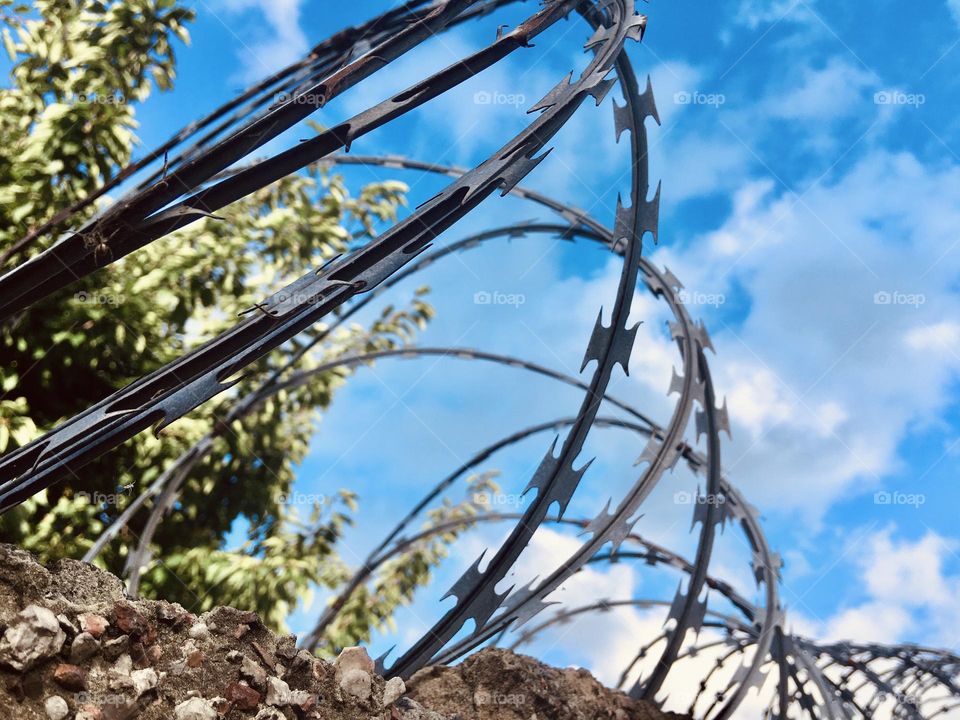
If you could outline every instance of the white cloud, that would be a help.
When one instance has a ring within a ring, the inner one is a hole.
[[[915,350],[932,350],[956,352],[960,337],[960,324],[949,321],[944,321],[928,326],[911,328],[907,333],[905,339],[907,346]]]
[[[956,21],[960,26],[960,0],[947,0],[947,5]]]
[[[703,85],[706,73],[703,69],[681,61],[667,61],[657,65],[651,72],[651,85],[654,91],[658,110],[658,114],[664,127],[671,127],[677,114],[689,109],[689,105],[684,105],[674,101],[678,96],[684,93],[707,92]]]
[[[893,528],[888,528],[870,534],[858,543],[858,555],[854,565],[866,596],[862,602],[839,610],[834,616],[821,621],[812,621],[801,613],[790,615],[805,626],[807,634],[826,641],[851,640],[855,641],[893,643],[910,640],[928,643],[935,646],[951,647],[957,643],[956,623],[959,618],[954,600],[960,590],[960,576],[947,573],[945,566],[955,554],[960,543],[931,531],[916,540],[898,540],[893,535]]]
[[[667,607],[645,608],[621,606],[580,616],[570,623],[557,626],[541,636],[532,646],[518,648],[522,651],[542,655],[561,646],[605,685],[615,687],[628,664],[634,660],[639,648],[662,633]],[[562,590],[551,596],[549,600],[562,600],[564,608],[571,609],[592,604],[603,598],[613,601],[645,596],[636,587],[643,574],[625,562],[600,570],[590,566],[565,582]],[[728,650],[721,645],[691,658],[683,659],[668,677],[659,696],[668,698],[667,709],[685,711],[699,687],[689,679],[706,677],[714,664]],[[517,564],[517,577],[531,577],[557,565],[579,547],[579,539],[549,530],[540,530]],[[637,666],[628,679],[627,688],[638,676],[649,677],[664,646],[660,642]],[[744,720],[758,717],[765,705],[766,698],[752,692],[734,717]],[[735,670],[732,662],[722,673],[714,673],[714,682],[719,690]],[[720,635],[706,628],[699,634],[699,644],[719,639]],[[549,616],[548,610],[539,621]]]
[[[242,68],[240,75],[243,82],[249,83],[259,80],[301,58],[308,48],[308,41],[300,26],[301,0],[217,0],[214,7],[225,12],[225,23],[233,28],[238,18],[257,18],[251,22],[246,22],[239,27],[240,45],[237,51]]]
[[[905,606],[937,606],[949,604],[954,597],[943,574],[944,559],[956,549],[958,544],[932,532],[914,542],[895,542],[888,529],[870,538],[862,565],[867,590],[876,597]]]
[[[873,92],[879,81],[875,74],[845,57],[833,56],[821,65],[807,58],[795,63],[789,63],[782,76],[774,76],[769,93],[760,103],[759,112],[782,129],[786,121],[790,133],[802,139],[804,147],[828,156],[832,164],[848,147],[841,147],[841,136],[835,132],[835,125],[841,121],[847,125],[860,123],[865,131],[871,122],[875,123],[874,128],[892,120],[887,106],[878,106],[874,103]],[[755,121],[756,115],[752,114],[751,119]]]
[[[744,297],[744,306],[707,321],[719,355],[712,363],[720,391],[727,395],[735,427],[733,447],[724,453],[734,480],[745,484],[748,497],[766,509],[802,509],[815,517],[856,486],[866,492],[879,476],[896,468],[897,448],[913,422],[932,422],[949,402],[948,385],[960,369],[959,330],[952,320],[960,306],[953,284],[960,262],[950,251],[960,219],[960,171],[955,167],[927,167],[910,155],[873,151],[837,180],[812,186],[803,196],[776,190],[769,180],[748,184],[737,194],[731,218],[721,227],[680,248],[662,247],[654,258],[670,266],[691,291]]]
[[[860,554],[853,562],[852,581],[862,585],[866,595],[860,603],[842,608],[826,619],[813,619],[795,608],[787,615],[788,631],[819,642],[849,641],[892,643],[912,640],[937,646],[952,646],[956,641],[957,612],[954,600],[960,590],[960,576],[947,574],[944,565],[959,544],[932,532],[916,540],[895,539],[892,527],[868,535],[859,541]],[[524,651],[542,655],[560,647],[607,685],[615,685],[642,643],[658,636],[663,628],[664,608],[640,609],[623,607],[578,617],[574,622],[554,627]],[[589,604],[601,599],[625,599],[633,589],[633,597],[643,597],[635,588],[642,575],[621,565],[602,571],[591,568],[569,580],[560,596],[567,609]],[[665,708],[685,712],[698,687],[690,678],[706,677],[717,659],[728,650],[722,645],[678,662],[660,694],[669,698]],[[577,544],[575,538],[548,530],[539,532],[517,567],[518,577],[536,574],[559,563]],[[735,718],[758,718],[775,689],[776,676],[774,672],[760,693],[752,692],[736,714]],[[648,677],[663,645],[656,646],[637,667],[632,676]],[[718,690],[734,671],[733,663],[723,671],[712,675]],[[700,645],[720,638],[707,628],[700,633]],[[717,566],[714,572],[728,579],[732,573]]]
[[[795,85],[786,87],[784,92],[767,98],[763,108],[771,117],[783,119],[798,120],[820,124],[852,115],[863,111],[864,92],[875,84],[875,76],[861,67],[839,57],[831,57],[823,67],[816,68],[809,66],[802,69]]]
[[[755,29],[761,25],[785,22],[802,22],[807,21],[811,18],[812,12],[807,5],[799,0],[741,0],[739,7],[735,15],[735,21],[739,24],[744,25],[751,29]]]
[[[903,638],[905,633],[913,624],[911,614],[902,607],[879,602],[873,602],[842,611],[829,622],[817,635],[817,639],[827,642],[856,639],[867,642],[894,643]]]
[[[758,368],[753,364],[730,363],[728,370],[732,380],[727,397],[729,404],[735,407],[738,420],[748,427],[753,437],[759,437],[765,428],[771,424],[790,421],[793,407],[789,393],[785,390],[776,374],[766,368]]]
[[[600,618],[588,616],[577,628],[576,633],[568,627],[562,627],[554,634],[550,642],[569,644],[577,649],[587,667],[603,682],[610,685],[615,684],[621,672],[637,651],[637,639],[645,624],[637,611],[628,607],[619,607],[602,614]],[[635,570],[628,564],[624,563],[611,566],[603,571],[588,567],[567,580],[561,589],[549,596],[549,601],[561,601],[567,610],[584,606],[606,599],[613,601],[630,599],[637,580]],[[545,569],[557,567],[580,547],[582,538],[573,537],[548,529],[543,529],[537,533],[516,566],[517,578],[528,578],[545,575]],[[589,632],[592,639],[589,644],[575,643],[575,637],[582,637],[582,632]]]
[[[664,194],[672,205],[688,199],[716,194],[726,194],[732,192],[746,177],[751,161],[748,151],[739,143],[727,142],[714,131],[710,131],[673,135],[670,139],[669,145],[654,151],[654,172],[662,177]],[[713,112],[700,108],[694,108],[691,112]]]

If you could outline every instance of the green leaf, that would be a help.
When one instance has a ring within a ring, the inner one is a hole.
[[[3,28],[2,33],[2,40],[6,51],[11,61],[16,61],[17,55],[17,50],[12,35],[9,30],[9,28]]]

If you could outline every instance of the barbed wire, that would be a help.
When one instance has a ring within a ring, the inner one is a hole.
[[[168,466],[98,537],[83,559],[92,562],[152,499],[138,546],[127,557],[128,590],[137,594],[141,570],[149,565],[151,541],[193,468],[212,451],[217,435],[278,392],[297,389],[324,373],[362,367],[381,360],[431,357],[493,364],[546,377],[584,393],[577,414],[521,429],[483,448],[432,487],[369,554],[300,643],[311,650],[322,646],[325,632],[351,597],[383,564],[429,537],[486,523],[512,523],[512,529],[482,570],[479,557],[448,592],[457,602],[388,667],[382,672],[405,677],[430,664],[452,662],[481,646],[506,642],[517,648],[581,617],[628,608],[665,614],[664,628],[652,637],[636,638],[637,652],[621,674],[619,685],[632,695],[657,701],[663,691],[685,686],[693,691],[687,712],[696,718],[734,718],[752,690],[764,697],[767,718],[935,718],[960,709],[960,658],[946,651],[910,645],[822,643],[787,631],[778,591],[781,562],[766,540],[759,514],[721,472],[721,433],[730,429],[725,405],[717,402],[706,351],[713,350],[707,330],[689,315],[679,279],[642,256],[643,239],[658,236],[659,184],[651,196],[646,119],[659,120],[649,80],[641,93],[625,45],[642,39],[646,21],[630,0],[549,0],[511,33],[498,32],[495,42],[288,151],[238,164],[264,145],[439,32],[512,4],[517,0],[413,0],[362,25],[339,32],[293,63],[177,133],[91,194],[28,233],[0,256],[0,266],[70,225],[78,226],[0,277],[0,321],[29,311],[30,304],[281,178],[314,165],[356,165],[436,173],[451,180],[443,190],[368,244],[307,274],[253,307],[234,328],[98,403],[34,441],[0,458],[0,511],[6,511],[148,427],[158,430],[238,383],[237,374],[308,327],[327,319],[326,328],[243,397],[232,399],[225,420]],[[600,310],[580,370],[596,363],[587,381],[524,359],[477,349],[412,347],[348,354],[299,371],[298,362],[342,324],[404,280],[453,255],[498,240],[545,236],[596,243],[622,262],[607,325]],[[535,120],[479,165],[468,169],[397,156],[343,155],[356,139],[424,105],[531,43],[536,36],[575,13],[592,32],[583,47],[593,54],[579,78],[568,75],[530,110]],[[615,140],[628,133],[631,186],[628,206],[619,199],[612,229],[581,210],[519,184],[550,153],[547,144],[589,97],[599,105],[616,85],[625,104],[613,103]],[[533,498],[522,513],[484,513],[446,520],[407,535],[410,526],[432,503],[498,453],[545,431],[556,435],[525,490]],[[638,325],[627,325],[638,284],[665,303],[673,319],[667,325],[680,357],[667,394],[677,396],[670,419],[663,426],[608,389],[617,365],[627,374]],[[593,518],[564,516],[592,461],[574,466],[592,429],[622,429],[641,436],[640,473],[628,490]],[[691,560],[636,533],[642,505],[680,458],[703,480],[706,502],[693,502],[692,530],[700,524]],[[674,598],[599,598],[587,605],[555,608],[558,588],[590,566],[631,561],[681,573]],[[498,190],[554,211],[561,222],[522,222],[485,230],[431,251],[432,242]],[[497,592],[539,529],[553,526],[578,528],[587,538],[540,581]],[[717,530],[738,522],[761,605],[710,573]],[[100,198],[140,174],[146,175],[121,199],[79,222]],[[714,659],[695,682],[688,670],[705,657]],[[599,414],[605,404],[626,417]],[[685,437],[692,418],[695,429],[693,443]]]

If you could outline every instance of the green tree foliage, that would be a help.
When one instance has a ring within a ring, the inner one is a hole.
[[[284,503],[321,413],[350,373],[341,370],[316,374],[307,384],[272,395],[228,426],[222,421],[235,402],[315,342],[295,365],[300,372],[341,354],[403,345],[425,326],[433,312],[420,288],[403,308],[388,307],[367,327],[348,322],[331,332],[328,325],[318,325],[265,358],[255,373],[231,391],[170,426],[158,438],[148,431],[82,469],[75,478],[40,494],[0,520],[0,540],[19,543],[49,559],[80,556],[137,494],[210,432],[213,449],[192,469],[172,510],[156,534],[141,582],[141,594],[175,600],[198,611],[222,603],[257,610],[274,629],[283,630],[285,615],[317,585],[335,591],[352,572],[336,550],[358,502],[349,491],[330,492],[328,499],[305,509]],[[105,268],[63,294],[46,299],[0,329],[0,452],[10,451],[235,323],[237,313],[312,267],[368,239],[378,226],[395,218],[407,188],[395,181],[370,184],[353,197],[339,177],[314,168],[284,179],[222,210],[221,219],[205,218]],[[12,247],[27,232],[100,187],[130,162],[135,143],[135,109],[154,89],[169,90],[175,77],[174,37],[186,42],[191,13],[171,0],[36,0],[31,8],[0,0],[3,43],[13,64],[10,86],[0,89],[0,252]],[[418,543],[388,565],[348,603],[328,645],[339,646],[367,637],[423,584],[457,530]],[[149,503],[97,561],[120,574],[146,520]],[[478,510],[470,495],[462,504],[437,507],[428,523]],[[224,542],[240,519],[246,522],[248,541],[239,549]],[[45,237],[13,259],[21,261],[53,240]],[[110,253],[109,244],[96,245],[94,252]],[[96,211],[91,205],[74,224]]]

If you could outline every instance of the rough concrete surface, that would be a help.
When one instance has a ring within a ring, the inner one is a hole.
[[[604,687],[585,669],[556,669],[531,658],[501,649],[489,649],[473,655],[457,666],[427,668],[415,674],[407,684],[409,697],[432,709],[465,720],[546,720],[557,718],[568,720],[680,720],[683,716],[662,712],[650,704],[632,700],[624,693]]]
[[[674,717],[604,687],[583,670],[558,670],[504,650],[485,650],[453,668],[429,668],[415,675],[406,685],[398,679],[386,681],[373,672],[373,664],[363,648],[346,648],[334,664],[297,649],[294,636],[278,637],[263,627],[255,613],[220,607],[198,617],[173,603],[126,599],[120,579],[89,565],[67,559],[44,568],[27,552],[10,545],[0,545],[0,718],[16,720],[222,720],[381,720],[656,720]]]

